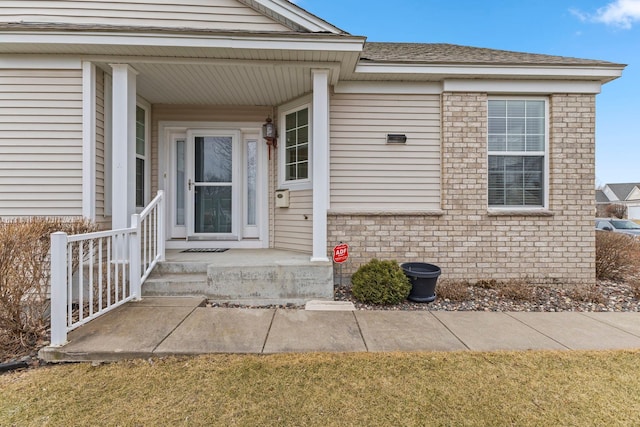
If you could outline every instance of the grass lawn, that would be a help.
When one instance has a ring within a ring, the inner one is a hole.
[[[0,426],[152,425],[277,425],[306,426],[348,425],[363,426],[438,425],[640,425],[640,351],[616,351],[612,352],[385,353],[254,355],[221,355],[129,361],[95,366],[80,364],[52,366],[0,375]]]

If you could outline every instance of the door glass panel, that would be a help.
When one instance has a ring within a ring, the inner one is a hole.
[[[256,202],[257,156],[257,141],[248,141],[247,146],[247,221],[247,225],[256,225]]]
[[[193,217],[195,233],[232,233],[232,223],[234,212],[232,211],[233,201],[232,197],[233,191],[233,167],[232,163],[233,155],[233,138],[229,136],[203,136],[194,138],[195,145],[194,156],[194,194]]]
[[[146,125],[145,110],[137,105],[136,110],[136,154],[143,156],[145,155],[146,135],[146,131],[145,127]]]
[[[176,221],[176,225],[185,225],[185,198],[186,176],[185,165],[186,167],[185,158],[185,140],[177,140],[176,143],[176,194],[176,210],[175,215]]]
[[[203,183],[228,183],[232,181],[232,137],[195,137],[195,181]]]
[[[194,231],[197,233],[231,233],[232,229],[232,190],[231,186],[197,186],[195,189],[195,213],[195,218]]]
[[[144,207],[145,202],[144,198],[145,178],[145,163],[144,159],[136,158],[136,203],[136,207]]]

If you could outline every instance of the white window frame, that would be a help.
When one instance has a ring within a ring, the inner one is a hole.
[[[137,112],[137,108],[142,108],[145,112],[145,152],[144,156],[138,154],[136,149],[136,153],[134,161],[137,163],[137,159],[142,159],[144,162],[144,185],[143,206],[137,206],[137,186],[136,189],[136,193],[135,197],[136,201],[136,211],[141,212],[151,200],[150,196],[151,190],[151,167],[150,163],[151,159],[150,146],[150,125],[151,127],[150,112],[151,108],[150,104],[138,97],[136,104],[136,114]],[[136,118],[136,124],[137,122],[137,116]],[[136,167],[136,173],[137,171],[137,165]]]
[[[489,210],[498,211],[544,211],[548,209],[549,203],[549,127],[550,123],[549,104],[549,97],[521,96],[489,96],[487,102],[487,164],[486,168],[487,174],[487,205]],[[544,121],[544,151],[489,151],[489,133],[488,128],[489,124],[488,111],[489,102],[502,100],[511,101],[544,101]],[[531,205],[527,206],[519,205],[489,205],[489,160],[490,156],[513,156],[536,157],[543,156],[543,179],[542,188],[543,194],[542,201],[543,205]]]
[[[279,188],[293,190],[303,190],[312,189],[313,163],[312,149],[313,145],[313,123],[312,119],[313,115],[311,100],[309,96],[288,103],[279,107],[278,153],[279,161]],[[286,180],[286,115],[305,109],[308,109],[308,119],[309,123],[308,128],[308,163],[308,177],[305,179],[291,180]]]

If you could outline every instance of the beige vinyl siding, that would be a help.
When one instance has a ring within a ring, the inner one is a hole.
[[[275,208],[274,248],[289,250],[312,253],[313,234],[312,229],[312,190],[301,190],[299,191],[290,191],[290,208]]]
[[[82,70],[10,69],[0,69],[0,217],[37,216],[74,216],[82,214]]]
[[[106,173],[105,166],[106,164],[105,157],[105,73],[101,69],[97,69],[96,72],[96,191],[96,221],[100,224],[101,228],[109,228],[111,224],[111,216],[107,217],[105,213],[105,185]]]
[[[332,97],[330,114],[331,134],[330,162],[331,166],[331,211],[411,211],[440,209],[440,100],[438,95],[362,94],[337,94]],[[406,134],[407,144],[386,144],[387,133]]]
[[[0,21],[11,22],[65,23],[70,24],[136,26],[222,30],[268,31],[288,31],[286,27],[235,0],[185,0],[181,1],[149,0],[114,0],[92,1],[71,0],[57,1],[9,1],[5,0],[0,3]]]

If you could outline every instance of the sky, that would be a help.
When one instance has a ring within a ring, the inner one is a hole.
[[[368,41],[389,42],[447,43],[478,47],[602,60],[628,65],[620,78],[604,85],[596,100],[596,186],[613,183],[633,182],[640,183],[640,0],[362,0],[294,0],[296,4],[352,35],[366,36]]]

